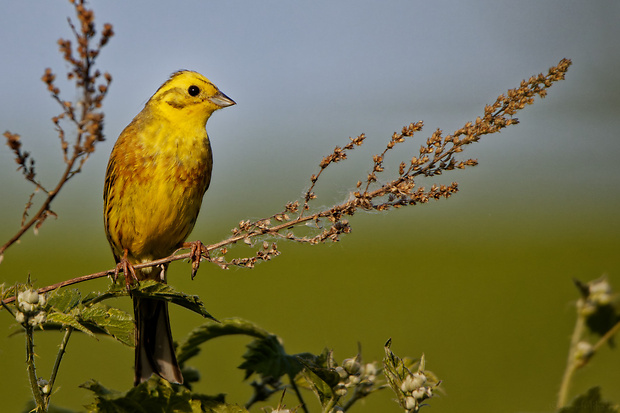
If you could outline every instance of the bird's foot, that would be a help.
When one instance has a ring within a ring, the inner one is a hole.
[[[119,261],[116,266],[113,277],[115,283],[116,283],[120,271],[122,271],[124,275],[126,287],[128,292],[130,291],[131,285],[138,282],[135,270],[133,266],[128,259],[128,250],[125,248],[123,257]]]
[[[200,240],[192,242],[187,242],[183,243],[182,248],[190,248],[190,260],[192,263],[192,269],[191,276],[192,280],[193,280],[198,270],[199,266],[204,254],[205,257],[208,258],[208,250]]]

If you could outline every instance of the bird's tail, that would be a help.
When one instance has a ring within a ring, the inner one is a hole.
[[[133,297],[136,328],[135,365],[135,371],[134,386],[145,381],[154,373],[172,383],[183,384],[183,377],[175,355],[169,320],[167,301]]]

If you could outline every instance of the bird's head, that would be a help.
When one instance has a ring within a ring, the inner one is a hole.
[[[174,73],[156,92],[147,103],[147,107],[155,108],[164,113],[166,117],[172,120],[187,121],[192,118],[204,123],[215,110],[229,106],[236,105],[234,101],[224,94],[204,76],[196,72],[183,70]]]

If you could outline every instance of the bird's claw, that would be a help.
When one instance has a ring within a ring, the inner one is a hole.
[[[192,262],[192,266],[191,279],[193,280],[196,275],[201,261],[203,257],[203,253],[208,258],[208,250],[200,240],[192,242],[185,242],[183,245],[184,248],[190,248],[190,261]]]
[[[118,278],[119,272],[122,271],[124,275],[126,287],[128,292],[130,292],[132,284],[138,283],[138,279],[133,265],[129,262],[128,257],[128,251],[125,249],[123,257],[119,261],[116,266],[113,276],[114,282],[116,283]]]

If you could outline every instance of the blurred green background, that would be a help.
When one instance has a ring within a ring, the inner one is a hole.
[[[619,2],[537,1],[431,1],[321,1],[295,5],[285,1],[92,2],[98,24],[113,23],[116,34],[99,59],[100,68],[113,74],[114,81],[105,105],[107,139],[52,206],[59,219],[48,219],[36,237],[30,232],[7,252],[0,267],[0,282],[24,282],[29,273],[39,286],[113,267],[113,260],[102,229],[102,188],[106,162],[116,137],[170,73],[184,67],[202,72],[239,104],[214,115],[208,126],[216,159],[213,180],[192,238],[208,243],[224,239],[239,220],[260,218],[281,211],[284,204],[301,196],[321,158],[356,134],[367,133],[368,141],[345,162],[329,168],[317,186],[316,208],[342,201],[371,167],[372,155],[383,150],[392,132],[413,121],[425,120],[424,132],[390,153],[386,181],[400,161],[408,161],[436,127],[449,133],[475,117],[500,94],[567,57],[574,61],[566,80],[552,87],[548,97],[518,114],[521,124],[466,149],[464,155],[481,161],[477,167],[444,175],[439,182],[459,181],[460,192],[452,198],[383,214],[358,213],[350,220],[354,231],[336,244],[311,246],[280,242],[281,256],[252,270],[222,270],[204,263],[195,281],[190,281],[188,264],[173,263],[168,280],[178,289],[200,295],[214,317],[244,317],[281,336],[289,353],[333,348],[338,361],[355,355],[360,341],[365,361],[382,359],[384,342],[391,337],[396,355],[418,357],[424,352],[428,367],[443,380],[444,393],[430,401],[432,412],[553,412],[575,316],[573,307],[578,295],[571,279],[589,280],[605,274],[617,288],[620,271],[620,207],[619,68]],[[0,3],[0,36],[2,106],[0,128],[22,134],[24,148],[32,152],[41,179],[50,186],[55,183],[63,160],[50,119],[58,111],[39,80],[46,66],[61,74],[67,69],[56,51],[55,39],[70,36],[65,17],[73,15],[66,1],[41,1]],[[104,337],[98,341],[76,334],[71,340],[59,377],[53,403],[76,409],[92,400],[89,393],[76,387],[92,377],[119,391],[131,386],[133,351]],[[229,393],[229,401],[244,403],[251,393],[238,366],[248,340],[237,336],[208,344],[193,363],[204,375],[196,391]],[[20,411],[28,399],[23,335],[4,311],[0,315],[0,392],[3,411]],[[31,188],[16,171],[10,150],[0,147],[0,242],[4,243],[17,229]],[[606,347],[575,379],[572,395],[599,384],[604,397],[620,403],[618,353]],[[52,332],[36,335],[39,374],[47,378],[62,335]],[[180,339],[203,321],[196,314],[172,308],[173,335]],[[399,412],[388,390],[361,403],[354,412]],[[107,279],[78,286],[83,291],[106,289]],[[74,91],[60,82],[65,99],[73,99]],[[128,299],[115,303],[129,310]]]

